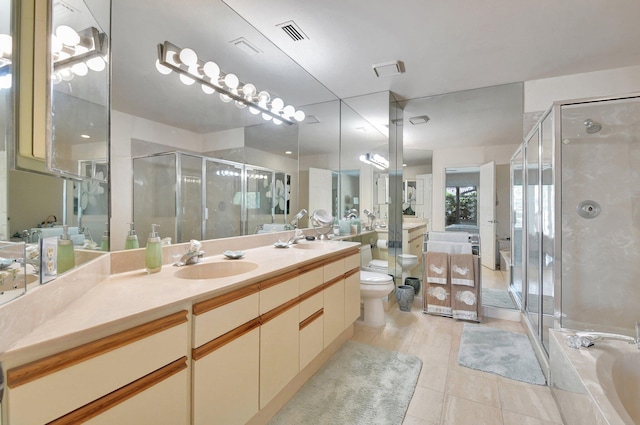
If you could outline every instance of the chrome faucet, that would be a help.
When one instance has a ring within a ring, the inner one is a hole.
[[[587,346],[593,345],[595,341],[607,339],[624,341],[630,344],[636,344],[640,351],[640,322],[636,322],[635,327],[636,334],[635,338],[631,336],[618,334],[608,333],[603,332],[581,331],[576,333],[577,338],[583,338],[590,343]],[[586,346],[584,342],[582,346]]]
[[[186,254],[184,254],[178,262],[174,263],[174,266],[179,267],[187,265],[197,264],[202,258],[205,252],[200,249],[202,245],[199,241],[195,240],[191,240],[189,249]]]
[[[292,244],[296,244],[298,240],[305,238],[305,236],[302,231],[303,230],[297,229],[296,229],[294,234],[287,242],[287,244],[291,245]]]

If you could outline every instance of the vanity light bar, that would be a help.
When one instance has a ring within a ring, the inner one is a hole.
[[[372,165],[381,170],[389,169],[389,162],[385,158],[378,154],[372,154],[367,153],[359,156],[360,162],[366,163]]]
[[[157,70],[162,74],[167,75],[174,71],[179,74],[180,80],[186,85],[190,85],[197,81],[205,94],[212,94],[218,91],[223,102],[229,102],[233,100],[238,108],[243,109],[248,106],[251,113],[256,115],[261,113],[264,120],[273,120],[274,124],[278,125],[284,122],[290,125],[294,124],[291,118],[299,122],[304,121],[305,115],[303,111],[297,110],[291,105],[285,106],[284,101],[279,98],[272,99],[267,91],[258,91],[252,83],[241,83],[235,74],[221,72],[217,64],[210,61],[204,62],[198,59],[197,54],[192,50],[187,48],[183,49],[165,40],[164,44],[158,44],[158,59],[156,63]]]
[[[74,75],[83,76],[87,74],[90,70],[98,72],[104,70],[106,66],[108,51],[108,39],[105,33],[102,33],[94,27],[90,27],[78,32],[67,26],[62,25],[56,28],[55,34],[52,34],[52,53],[53,69],[52,80],[54,84],[73,79]]]

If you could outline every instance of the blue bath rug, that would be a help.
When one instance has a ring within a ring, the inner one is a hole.
[[[546,381],[539,364],[530,341],[526,335],[502,330],[486,326],[464,323],[457,363],[463,366],[482,371],[497,374],[504,377],[532,384],[545,385]]]

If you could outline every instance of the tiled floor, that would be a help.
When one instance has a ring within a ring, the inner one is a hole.
[[[548,387],[527,384],[459,366],[457,360],[460,339],[464,322],[442,317],[422,314],[422,309],[416,301],[411,312],[402,312],[395,303],[388,313],[386,326],[378,329],[355,324],[354,340],[418,356],[423,360],[423,367],[403,425],[437,425],[441,424],[470,425],[526,425],[561,424],[561,418]],[[525,328],[518,322],[486,318],[481,325],[523,333]]]

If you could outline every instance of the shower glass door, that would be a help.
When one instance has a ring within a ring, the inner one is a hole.
[[[178,226],[177,239],[175,243],[187,242],[193,239],[200,240],[203,235],[202,229],[203,225],[203,192],[202,188],[203,174],[203,162],[202,157],[192,156],[184,154],[179,154],[177,159],[181,162],[177,168],[179,175],[178,197],[179,201],[177,214],[178,216]]]
[[[237,163],[230,163],[208,159],[205,163],[206,179],[205,230],[205,239],[217,239],[242,235],[241,219],[242,203],[242,165]]]
[[[527,293],[525,301],[525,310],[536,333],[539,334],[539,316],[540,310],[539,305],[541,292],[540,287],[541,232],[540,189],[541,189],[540,178],[539,130],[537,128],[525,144],[526,172],[526,210],[525,219],[527,236],[526,241],[526,269]]]
[[[523,301],[523,284],[524,280],[523,257],[524,233],[523,235],[524,213],[524,183],[523,160],[523,148],[519,148],[511,159],[511,213],[512,217],[511,230],[511,254],[510,281],[511,291],[521,306]]]
[[[554,248],[555,234],[555,193],[554,168],[553,114],[549,113],[543,120],[541,124],[540,191],[541,200],[540,210],[541,238],[541,254],[540,258],[541,264],[541,292],[538,302],[538,311],[542,311],[541,324],[540,322],[542,343],[547,352],[549,352],[549,329],[553,328],[554,300],[554,264],[555,252]]]
[[[271,170],[255,167],[246,166],[245,170],[245,194],[246,222],[244,228],[244,234],[251,234],[256,233],[256,230],[266,223],[274,223],[274,172]]]

